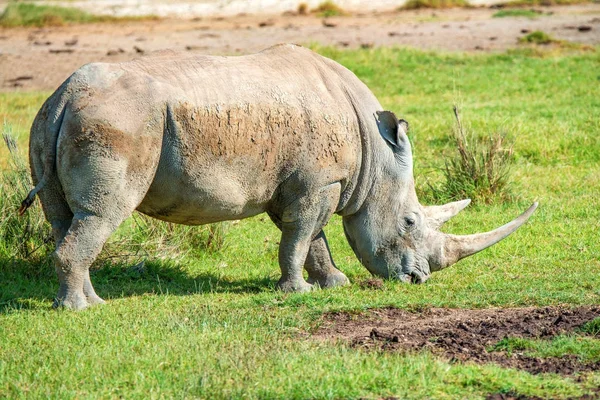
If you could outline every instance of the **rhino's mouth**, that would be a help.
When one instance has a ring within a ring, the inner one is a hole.
[[[413,269],[409,272],[404,272],[400,275],[398,279],[406,283],[421,284],[425,282],[429,279],[431,275],[430,274],[426,274],[416,269]]]
[[[399,267],[397,278],[403,282],[408,283],[420,284],[426,282],[429,278],[431,276],[428,261],[413,252],[408,252],[403,255],[400,269]],[[423,268],[424,265],[428,268]]]

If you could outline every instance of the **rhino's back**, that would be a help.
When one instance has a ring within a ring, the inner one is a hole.
[[[236,57],[197,56],[168,52],[120,64],[95,64],[84,69],[72,79],[85,81],[86,90],[72,101],[80,121],[101,121],[131,137],[155,134],[158,124],[162,138],[160,158],[152,184],[138,210],[155,217],[175,222],[194,224],[251,216],[290,201],[306,192],[334,182],[341,182],[343,187],[360,166],[361,150],[356,110],[349,100],[349,92],[357,88],[366,103],[375,98],[354,75],[337,64],[299,46],[280,45],[252,55]]]
[[[200,223],[251,216],[291,201],[308,191],[335,182],[345,183],[358,167],[360,156],[360,141],[355,113],[344,92],[345,88],[337,75],[312,52],[295,46],[280,46],[258,54],[240,57],[206,57],[192,58],[178,62],[151,63],[146,72],[156,80],[173,85],[175,94],[167,100],[165,131],[161,159],[153,184],[139,210],[155,217],[181,223]],[[186,73],[176,75],[173,68],[179,68]]]

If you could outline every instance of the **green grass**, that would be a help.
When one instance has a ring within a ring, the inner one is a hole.
[[[32,26],[42,27],[47,26],[60,26],[68,24],[75,24],[105,22],[132,21],[139,20],[158,19],[154,16],[130,17],[118,17],[94,15],[76,8],[45,5],[38,5],[33,3],[10,1],[0,17],[0,27],[7,27]]]
[[[0,398],[315,398],[322,399],[396,396],[400,398],[484,398],[488,393],[509,392],[548,398],[578,397],[600,384],[598,371],[574,379],[553,375],[534,375],[489,365],[450,363],[427,353],[393,354],[355,350],[341,343],[316,342],[306,334],[319,325],[320,317],[326,311],[357,310],[390,305],[405,308],[434,307],[477,308],[600,303],[600,244],[598,240],[600,193],[600,99],[597,95],[599,54],[595,52],[532,57],[523,49],[500,54],[464,55],[381,48],[346,51],[332,48],[316,48],[354,71],[377,95],[383,106],[410,122],[415,161],[415,178],[422,202],[427,204],[431,195],[427,185],[442,182],[446,156],[452,154],[453,103],[458,102],[472,129],[483,134],[505,130],[515,138],[512,180],[520,201],[471,206],[443,228],[448,232],[467,233],[490,229],[511,219],[536,198],[541,205],[527,225],[505,241],[446,270],[436,273],[425,285],[413,286],[387,281],[380,290],[357,286],[303,294],[282,294],[273,289],[278,278],[277,253],[278,231],[264,215],[227,226],[224,246],[211,251],[177,252],[150,247],[135,257],[106,258],[119,250],[120,239],[139,234],[134,220],[125,222],[91,275],[97,290],[110,304],[78,313],[51,310],[51,301],[58,287],[54,272],[44,257],[27,261],[0,249]],[[0,94],[0,112],[12,129],[22,153],[26,148],[28,126],[47,93]],[[340,218],[334,218],[325,229],[338,266],[355,282],[369,278],[344,239]],[[580,347],[574,354],[592,353],[597,348],[590,338],[577,342]],[[130,268],[140,261],[145,261],[145,268]],[[40,213],[38,202],[28,212]]]
[[[597,318],[587,323],[581,328],[581,332],[582,332],[589,335],[594,336],[600,337],[600,318]]]
[[[539,11],[531,9],[507,9],[505,10],[501,10],[494,13],[492,17],[496,18],[513,17],[524,17],[534,19],[544,14]]]
[[[444,9],[462,7],[470,7],[470,3],[466,0],[407,0],[405,4],[399,8],[402,10],[425,9]]]
[[[551,340],[531,339],[517,338],[506,338],[502,340],[493,347],[492,351],[505,351],[509,354],[516,351],[523,351],[525,355],[533,357],[543,357],[541,358],[554,357],[559,358],[568,355],[575,355],[583,362],[590,363],[600,361],[600,340],[591,338],[571,335],[563,335],[555,337]]]

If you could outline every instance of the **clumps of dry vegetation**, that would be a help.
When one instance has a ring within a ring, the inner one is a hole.
[[[550,47],[550,52],[555,49],[555,52],[586,51],[595,51],[594,47],[588,45],[557,39],[542,31],[536,31],[529,33],[519,39],[519,43],[525,45],[529,45],[534,51],[542,46]],[[533,55],[543,56],[548,55],[543,51]]]
[[[347,12],[340,7],[332,1],[325,1],[321,3],[315,8],[311,11],[319,16],[324,17],[342,16],[347,15]]]
[[[568,5],[588,3],[594,2],[589,0],[513,0],[502,3],[492,5],[495,8],[526,7],[539,6]]]
[[[301,3],[298,5],[297,12],[300,15],[308,15],[309,13],[309,8],[307,3]]]
[[[9,151],[8,169],[0,169],[0,220],[0,251],[13,257],[23,259],[39,258],[45,256],[53,243],[50,227],[46,223],[40,207],[34,207],[21,217],[17,212],[21,202],[25,198],[32,187],[29,172],[24,158],[20,156],[14,134],[11,126],[5,123],[2,134],[3,140]]]
[[[144,20],[155,20],[159,18],[155,16],[125,17],[102,16],[91,14],[76,8],[44,5],[39,5],[31,3],[11,1],[6,7],[4,11],[0,16],[0,26],[5,27],[36,26],[36,27],[59,26],[74,24],[106,22],[122,22]]]
[[[454,152],[445,163],[442,171],[445,181],[437,187],[429,186],[435,199],[452,200],[470,198],[475,202],[486,203],[510,201],[514,198],[510,181],[510,171],[514,160],[513,153],[514,142],[506,133],[494,133],[484,136],[478,136],[464,126],[461,121],[458,107],[454,105],[454,113],[456,121],[452,136],[454,147]]]
[[[408,0],[405,4],[398,9],[403,10],[426,9],[443,9],[463,7],[471,7],[470,3],[466,0]]]

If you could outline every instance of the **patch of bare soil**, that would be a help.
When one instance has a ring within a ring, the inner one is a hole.
[[[543,398],[536,396],[527,396],[515,393],[497,393],[486,396],[486,400],[544,400]],[[596,389],[591,393],[582,395],[578,397],[568,398],[568,400],[591,400],[600,398],[600,389]]]
[[[199,17],[191,19],[177,19],[40,28],[0,28],[0,91],[54,90],[76,69],[89,62],[121,62],[144,56],[152,51],[168,49],[199,54],[237,55],[257,52],[278,43],[316,43],[344,48],[369,48],[379,46],[397,46],[436,50],[477,52],[486,51],[501,51],[519,46],[519,40],[524,34],[538,30],[546,32],[556,38],[592,46],[600,44],[600,3],[582,5],[543,7],[539,18],[492,18],[497,10],[488,8],[371,12],[324,19],[314,15],[301,16],[288,13],[264,15],[238,15],[227,17]]]
[[[416,313],[393,308],[373,310],[367,315],[359,315],[342,312],[329,314],[324,317],[324,323],[315,334],[317,338],[347,340],[353,347],[389,351],[417,351],[425,349],[454,361],[484,363],[495,363],[504,367],[520,369],[534,374],[545,373],[553,373],[568,375],[580,372],[600,370],[600,362],[583,363],[575,356],[542,358],[529,356],[521,352],[487,351],[501,340],[508,337],[550,339],[557,335],[572,332],[584,324],[600,315],[600,306],[583,306],[575,308],[556,307],[469,310],[463,309],[443,309],[435,308]]]

